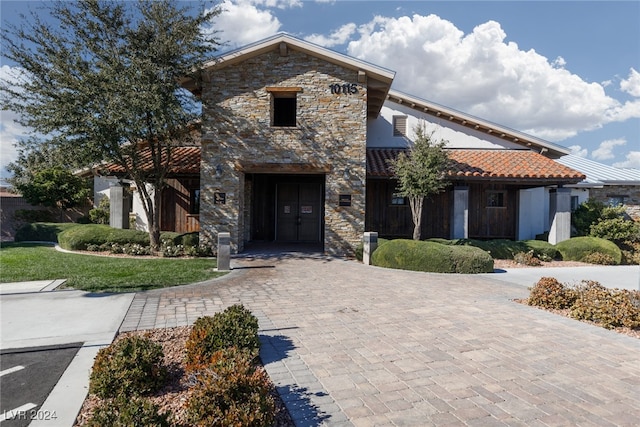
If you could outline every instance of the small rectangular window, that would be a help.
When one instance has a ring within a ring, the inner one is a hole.
[[[488,192],[487,195],[487,207],[505,207],[505,196],[504,192],[499,192],[495,191],[497,192]]]
[[[296,127],[297,101],[296,93],[279,92],[281,93],[273,93],[273,118],[272,125],[276,127]]]
[[[391,201],[391,205],[399,206],[406,205],[407,205],[407,198],[397,193],[393,193],[392,196]]]
[[[578,208],[579,204],[579,197],[577,196],[571,196],[571,210],[572,212],[576,210]]]
[[[627,196],[615,195],[609,195],[608,198],[608,205],[612,207],[614,207],[624,205],[625,197]]]
[[[199,214],[200,206],[200,189],[191,189],[190,192],[190,205],[189,214],[191,214],[195,215]]]
[[[406,137],[407,135],[407,116],[394,116],[393,119],[393,136],[400,137]]]

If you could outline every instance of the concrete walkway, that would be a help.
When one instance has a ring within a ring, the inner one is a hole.
[[[640,424],[640,340],[513,302],[528,295],[527,287],[485,276],[431,274],[383,269],[326,257],[247,257],[233,259],[233,272],[224,278],[202,284],[137,293],[120,331],[188,325],[202,315],[211,315],[234,303],[242,303],[259,317],[262,345],[261,358],[298,426],[576,426],[636,426]]]

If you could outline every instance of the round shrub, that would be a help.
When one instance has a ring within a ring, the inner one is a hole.
[[[445,273],[484,273],[493,272],[493,260],[487,252],[472,246],[461,246],[445,245],[429,241],[419,241],[399,239],[386,243],[378,248],[372,255],[372,264],[377,266],[408,270]]]
[[[80,225],[72,223],[33,223],[29,224],[26,224],[20,227],[16,232],[14,239],[17,242],[26,241],[58,242],[58,236],[64,231],[73,228],[79,227]]]
[[[130,398],[125,396],[121,396],[115,399],[108,399],[101,401],[94,411],[87,424],[88,427],[169,427],[169,414],[166,413],[160,414],[158,406],[154,404],[147,399],[137,398]]]
[[[194,387],[187,403],[187,416],[192,426],[223,426],[268,427],[274,424],[275,417],[275,405],[271,393],[271,388],[269,378],[263,370],[258,370],[252,361],[253,357],[250,353],[232,348],[227,348],[213,353],[209,363],[206,368],[194,374]]]
[[[576,292],[572,289],[567,287],[554,278],[550,277],[543,277],[531,288],[529,298],[526,300],[528,305],[554,309],[562,309],[571,307],[576,299]]]
[[[514,261],[519,264],[530,266],[540,266],[541,262],[539,258],[536,257],[533,250],[527,252],[520,252],[514,255]]]
[[[622,326],[632,328],[640,327],[640,291],[634,291],[614,289],[608,289],[594,281],[585,281],[582,286],[578,289],[578,296],[575,302],[571,308],[571,315],[574,319],[593,321],[608,329]]]
[[[197,319],[186,342],[186,369],[190,371],[198,370],[209,364],[211,358],[215,352],[231,347],[235,347],[247,351],[256,356],[258,352],[260,344],[258,336],[258,319],[241,305],[236,304],[213,316],[206,316]]]
[[[561,254],[563,260],[584,262],[584,258],[590,254],[598,252],[612,257],[616,265],[620,264],[622,257],[621,251],[617,245],[610,241],[595,237],[585,236],[572,238],[559,243],[555,246]]]
[[[363,257],[364,245],[365,244],[361,243],[355,248],[355,255],[357,260],[359,261],[363,261]],[[388,239],[379,238],[378,241],[378,245],[376,249],[380,247],[383,244],[389,241]]]
[[[583,257],[583,262],[592,264],[605,265],[615,265],[615,261],[613,257],[609,255],[598,252],[593,252]]]
[[[149,236],[147,232],[137,230],[123,229],[116,229],[107,225],[93,224],[79,225],[73,228],[63,231],[58,236],[58,240],[61,247],[68,250],[86,250],[88,245],[101,245],[108,242],[113,244],[114,243],[121,245],[130,244],[137,244],[141,246],[149,246]]]
[[[106,348],[100,349],[95,359],[90,379],[90,392],[102,398],[113,398],[123,395],[143,395],[155,392],[162,388],[166,380],[167,370],[163,363],[163,351],[160,345],[147,338],[136,336],[130,336],[117,341]]]
[[[523,242],[529,249],[533,251],[534,256],[538,258],[543,261],[551,261],[559,257],[559,253],[556,247],[550,243],[546,241],[534,240],[527,240]]]

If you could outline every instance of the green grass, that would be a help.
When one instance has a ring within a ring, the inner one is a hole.
[[[67,279],[65,287],[94,292],[128,292],[168,287],[198,282],[224,275],[215,271],[216,263],[215,259],[193,258],[186,259],[176,258],[140,259],[132,258],[101,257],[88,255],[64,253],[57,251],[51,246],[22,243],[3,244],[0,250],[0,282],[9,282],[41,280]]]

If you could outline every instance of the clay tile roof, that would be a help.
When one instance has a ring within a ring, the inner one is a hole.
[[[585,178],[584,174],[575,170],[560,164],[536,152],[528,150],[489,150],[467,149],[452,149],[447,150],[453,165],[447,174],[454,179],[473,179],[550,180],[556,180],[577,182]],[[388,177],[393,175],[388,166],[388,160],[396,157],[401,149],[368,149],[367,154],[367,171],[370,176]]]
[[[173,148],[171,166],[168,173],[175,174],[199,174],[200,170],[200,146],[186,146]],[[151,169],[152,165],[151,158],[151,152],[147,147],[141,151],[141,167],[144,169]],[[112,163],[107,165],[103,168],[108,171],[109,174],[121,174],[125,173],[125,169],[121,166]]]

